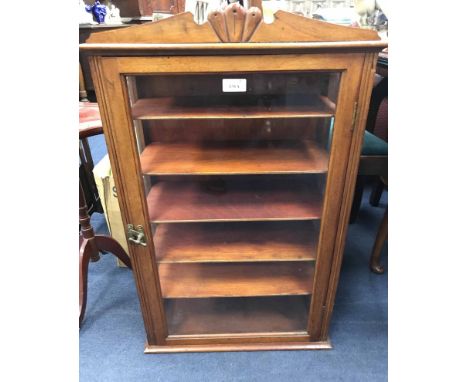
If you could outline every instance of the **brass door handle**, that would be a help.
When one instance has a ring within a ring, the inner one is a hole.
[[[132,243],[137,245],[146,246],[147,242],[145,234],[142,225],[138,225],[135,228],[133,224],[128,224],[127,227],[127,235],[128,241]]]

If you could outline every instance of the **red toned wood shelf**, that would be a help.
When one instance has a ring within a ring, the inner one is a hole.
[[[223,190],[210,190],[209,182],[197,181],[191,179],[177,180],[162,180],[152,186],[147,197],[147,201],[150,221],[157,223],[236,221],[291,220],[313,220],[321,218],[322,208],[322,196],[320,184],[312,179],[283,176],[279,175],[280,179],[275,179],[271,177],[224,177]]]
[[[157,226],[154,238],[155,252],[158,263],[235,262],[295,261],[312,261],[316,259],[319,225],[316,221],[297,222],[293,221],[285,222],[253,222],[181,224],[161,224]]]
[[[178,264],[159,264],[158,268],[163,298],[190,298],[223,297],[275,296],[286,295],[304,295],[311,294],[313,281],[314,264],[310,262],[286,262],[282,263],[232,263],[214,264],[210,263]]]
[[[167,97],[138,99],[132,106],[132,115],[134,119],[142,120],[155,119],[221,119],[258,118],[318,118],[334,116],[333,103],[324,97],[305,95],[298,95],[289,97],[283,97],[279,100],[274,100],[270,103],[259,104],[257,100],[254,104],[245,103],[236,105],[231,98],[224,96],[216,100],[211,97]]]
[[[328,168],[328,152],[309,141],[246,141],[222,142],[210,141],[208,142],[161,143],[152,143],[146,146],[140,157],[142,172],[149,175],[190,175],[247,174],[318,173],[325,173]]]

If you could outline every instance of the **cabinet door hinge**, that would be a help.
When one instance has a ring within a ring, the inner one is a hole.
[[[145,246],[147,245],[147,242],[145,234],[142,225],[138,225],[135,228],[133,224],[128,224],[127,227],[127,235],[128,241],[134,244]]]
[[[358,102],[355,102],[353,108],[352,120],[352,124],[351,131],[354,131],[356,123],[357,118]]]

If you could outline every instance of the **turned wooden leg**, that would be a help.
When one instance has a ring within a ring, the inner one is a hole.
[[[378,180],[372,189],[372,191],[369,198],[369,202],[371,206],[376,207],[379,205],[380,199],[382,194],[385,187],[385,185],[380,178]]]
[[[108,236],[100,235],[96,235],[94,239],[97,247],[99,251],[104,252],[109,252],[116,256],[120,260],[130,269],[132,269],[131,262],[129,257],[121,245],[114,239]]]
[[[87,283],[89,262],[99,260],[99,252],[109,252],[113,254],[125,264],[128,268],[132,269],[130,259],[119,243],[114,239],[108,236],[94,234],[94,230],[90,224],[90,218],[87,211],[87,206],[84,197],[82,188],[80,183],[79,192],[79,220],[81,228],[80,240],[79,261],[79,327],[81,327],[85,314],[87,299]]]
[[[352,207],[351,209],[350,220],[349,222],[352,224],[356,221],[361,204],[362,197],[364,189],[365,180],[365,176],[362,176],[358,175],[357,177],[354,195]]]
[[[87,288],[88,268],[92,255],[97,251],[104,251],[112,253],[124,263],[128,268],[132,269],[130,259],[126,252],[116,240],[110,237],[102,235],[97,235],[90,240],[80,237],[79,266],[79,327],[81,327],[85,315],[87,300]]]
[[[85,83],[82,68],[80,63],[79,65],[79,100],[82,102],[89,102],[85,85]]]
[[[384,270],[383,266],[380,265],[380,259],[383,246],[388,236],[388,208],[387,208],[383,219],[380,225],[376,238],[373,248],[370,260],[370,269],[375,273],[379,274],[383,274]]]
[[[85,312],[86,308],[87,298],[87,285],[88,267],[93,249],[88,240],[80,237],[79,264],[79,327],[81,327]]]
[[[94,240],[93,240],[95,236],[93,228],[90,223],[90,217],[88,213],[88,208],[84,197],[84,193],[80,182],[79,189],[79,222],[81,229],[81,233],[84,239],[88,244],[85,244],[92,247],[92,251],[90,255],[90,260],[94,262],[100,260],[99,252],[96,247]]]
[[[79,326],[81,327],[85,312],[87,299],[87,286],[88,266],[90,261],[97,261],[100,257],[94,238],[94,231],[90,223],[90,219],[81,184],[79,184],[79,220],[81,231],[80,235],[79,262],[79,313]]]

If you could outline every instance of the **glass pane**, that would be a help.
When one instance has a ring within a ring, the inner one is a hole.
[[[150,218],[169,335],[248,333],[286,333],[307,331],[314,273],[340,74],[328,72],[290,72],[237,73],[128,76],[128,83],[133,117]]]
[[[305,296],[278,296],[276,297],[220,298],[186,299],[166,299],[165,308],[167,317],[169,335],[173,334],[180,335],[207,334],[237,333],[296,332],[304,331],[307,325],[307,321],[309,299]]]

